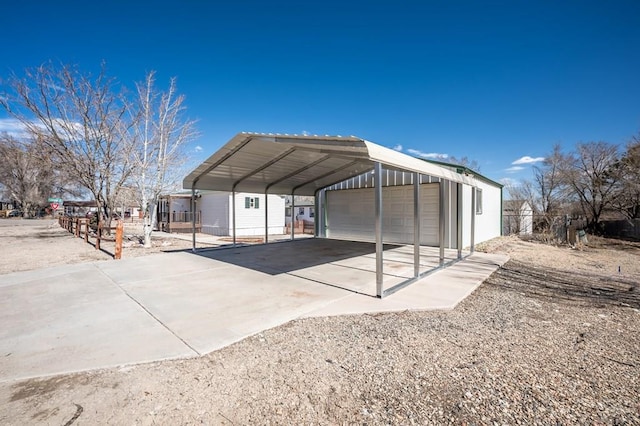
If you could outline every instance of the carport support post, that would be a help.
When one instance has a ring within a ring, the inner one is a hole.
[[[414,277],[418,277],[420,273],[420,202],[420,187],[421,173],[414,173],[413,180],[414,178],[414,189],[413,193],[414,199]]]
[[[192,220],[192,251],[195,252],[196,250],[196,225],[195,210],[196,206],[195,197],[195,186],[192,186],[191,202]]]
[[[265,238],[264,240],[265,244],[268,243],[268,228],[269,230],[268,223],[268,195],[266,191],[265,192],[265,200],[264,204],[265,210]]]
[[[375,207],[375,228],[376,250],[376,291],[377,297],[382,298],[383,294],[383,249],[382,226],[382,167],[380,162],[376,162],[374,165],[374,189],[375,195],[374,199]]]
[[[235,188],[232,192],[232,203],[231,201],[232,207],[232,217],[233,237],[233,245],[235,248],[236,244],[236,205]]]
[[[475,226],[476,204],[476,187],[471,187],[471,215],[470,226],[471,230],[470,233],[470,251],[471,255],[474,251],[475,235]]]
[[[460,183],[456,183],[456,193],[457,197],[456,206],[456,235],[457,255],[458,259],[462,259],[462,247],[463,241],[462,234],[463,208],[462,210],[463,196],[463,185]]]
[[[445,185],[448,182],[440,177],[439,188],[439,255],[440,265],[443,266],[445,258],[445,193]]]
[[[295,197],[293,192],[292,191],[291,198],[291,240],[293,241],[295,238],[295,216],[296,218],[295,211]]]

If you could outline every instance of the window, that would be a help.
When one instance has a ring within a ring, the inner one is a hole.
[[[476,193],[476,201],[475,199],[476,205],[476,215],[480,215],[484,212],[483,211],[482,189],[478,188],[475,189]]]
[[[314,216],[314,208],[312,207],[310,208],[309,217],[313,218]]]
[[[304,207],[300,207],[299,210],[299,215],[304,215],[305,212],[305,208]]]
[[[286,207],[285,212],[285,216],[287,217],[291,217],[291,207]]]
[[[259,198],[257,197],[245,197],[245,209],[249,209],[253,208],[255,209],[259,209]]]

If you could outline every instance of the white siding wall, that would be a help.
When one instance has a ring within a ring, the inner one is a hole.
[[[327,191],[327,238],[370,241],[375,240],[374,188]],[[500,235],[500,226],[501,192],[500,188],[478,180],[478,187],[482,189],[483,214],[477,215],[472,207],[471,198],[473,187],[462,185],[462,222],[463,248],[469,247],[471,242],[471,217],[475,214],[475,230],[474,243],[477,244]],[[413,187],[409,185],[383,188],[383,242],[409,244],[413,243]],[[438,231],[439,223],[439,184],[421,184],[422,219],[421,224],[421,244],[435,246],[439,245]],[[445,223],[444,242],[445,248],[457,248],[457,183],[446,181],[444,185],[444,199]]]
[[[227,192],[214,192],[203,194],[198,201],[197,210],[202,211],[202,232],[207,234],[219,236],[228,236],[230,224],[229,219],[229,196]]]
[[[501,208],[502,204],[501,200],[502,194],[501,188],[489,184],[478,179],[478,188],[482,188],[482,196],[483,200],[482,205],[483,210],[481,214],[476,215],[476,221],[475,244],[497,237],[501,235]]]
[[[374,196],[373,188],[327,191],[327,237],[331,238],[361,241],[375,241],[375,219]],[[383,187],[383,242],[390,242],[409,244],[413,242],[413,189],[412,185]],[[421,205],[421,243],[427,245],[438,245],[438,184],[422,184],[420,193]]]
[[[236,207],[236,236],[255,236],[264,235],[265,227],[265,194],[237,193],[235,205]],[[276,195],[268,195],[268,202],[269,216],[268,214],[269,234],[284,234],[285,201],[283,197]],[[245,197],[254,198],[258,198],[258,208],[245,208]],[[229,209],[229,220],[232,224],[232,211]],[[229,193],[229,204],[231,204],[232,197]],[[230,225],[229,236],[233,233]]]
[[[218,236],[231,236],[233,223],[232,196],[229,192],[213,192],[201,195],[198,208],[202,213],[202,232]],[[265,194],[236,193],[236,226],[237,236],[257,236],[264,235],[265,227]],[[269,217],[269,234],[284,234],[284,223],[285,203],[282,197],[275,195],[269,195],[268,201]],[[245,197],[258,198],[258,208],[245,208]]]

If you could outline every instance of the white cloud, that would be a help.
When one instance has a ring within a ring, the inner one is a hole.
[[[199,145],[198,145],[194,148],[195,152],[201,152],[203,151],[203,147]]]
[[[401,152],[403,150],[403,146],[399,144],[398,144],[393,147],[393,150]]]
[[[524,167],[520,166],[513,166],[506,169],[504,170],[509,173],[514,173],[520,171],[524,169]]]
[[[513,165],[527,164],[531,164],[544,161],[546,159],[543,157],[536,157],[524,156],[516,160],[511,163]]]
[[[16,137],[25,137],[27,134],[25,127],[19,120],[11,118],[2,118],[0,121],[0,134],[5,132],[10,135]]]
[[[441,160],[445,160],[449,157],[448,154],[438,153],[426,153],[418,150],[412,149],[408,149],[407,152],[412,155],[422,158]]]

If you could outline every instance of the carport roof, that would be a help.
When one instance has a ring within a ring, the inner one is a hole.
[[[375,163],[380,162],[384,168],[420,173],[453,181],[474,185],[473,177],[458,173],[448,168],[423,161],[396,151],[356,137],[246,133],[239,133],[193,171],[183,180],[184,189],[191,189],[303,195],[314,195],[316,191],[331,185],[372,170]]]

